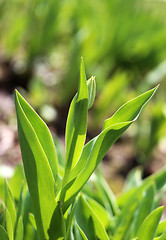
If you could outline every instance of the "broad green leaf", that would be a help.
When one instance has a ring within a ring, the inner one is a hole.
[[[137,235],[135,236],[137,236],[139,240],[153,240],[155,233],[161,217],[163,211],[163,207],[159,207],[149,214],[143,222],[139,229]]]
[[[59,201],[54,211],[51,221],[50,226],[48,231],[49,239],[52,240],[56,240],[65,239],[66,233],[65,221],[62,211],[62,203]]]
[[[0,225],[0,239],[3,240],[9,240],[9,237],[5,229]]]
[[[96,94],[96,84],[95,77],[92,76],[87,82],[88,90],[88,108],[89,110],[92,106],[94,102]]]
[[[80,74],[80,79],[79,83],[78,92],[73,99],[71,103],[69,111],[67,120],[65,137],[66,143],[66,164],[64,177],[63,181],[63,185],[64,185],[68,182],[68,178],[71,170],[74,167],[78,160],[81,154],[84,144],[86,136],[87,126],[88,101],[88,90],[84,66],[83,59],[81,59]]]
[[[22,218],[20,215],[18,222],[16,230],[16,235],[15,240],[23,240],[24,231],[23,226]]]
[[[45,155],[50,166],[55,180],[56,180],[58,173],[58,163],[56,151],[53,139],[49,130],[46,124],[45,123],[34,110],[25,100],[16,89],[15,94],[15,101],[17,117],[22,125],[23,129],[25,128],[26,124],[30,125],[33,132],[35,134],[38,141]],[[26,119],[24,123],[23,119]],[[25,133],[27,132],[24,129]]]
[[[100,240],[104,240],[108,239],[109,240],[109,238],[101,222],[89,205],[82,195],[81,194],[76,204],[75,215],[76,221],[79,226],[85,234],[87,238],[87,239],[91,240],[96,239],[97,236]]]
[[[37,225],[39,235],[41,240],[48,238],[47,232],[51,219],[53,213],[56,205],[55,198],[55,184],[54,180],[57,174],[56,159],[56,154],[53,141],[51,137],[50,133],[44,123],[40,118],[16,90],[15,95],[15,101],[17,117],[18,131],[19,139],[23,161],[25,173],[31,198]]]
[[[105,120],[103,128],[104,129],[111,126],[112,125],[120,122],[135,121],[138,117],[140,114],[142,110],[152,97],[158,88],[158,86],[156,86],[156,87],[142,94],[128,102],[121,106],[115,113],[112,117],[106,120]]]

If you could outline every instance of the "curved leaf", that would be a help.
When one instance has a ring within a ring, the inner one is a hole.
[[[159,207],[149,214],[143,222],[139,229],[137,235],[135,236],[137,236],[139,240],[153,240],[154,234],[155,236],[156,229],[158,225],[163,211],[163,207]]]
[[[123,105],[117,110],[113,116],[106,120],[105,120],[103,128],[104,129],[111,126],[112,125],[124,121],[122,122],[131,121],[135,121],[138,117],[145,106],[150,100],[158,88],[160,86],[156,86],[156,87],[144,93],[133,99],[129,101]]]
[[[54,179],[57,177],[56,158],[56,154],[52,138],[46,126],[40,118],[16,90],[15,95],[15,101],[17,117],[18,131],[19,139],[23,161],[25,173],[30,193],[35,216],[38,230],[41,239],[47,239],[47,233],[53,212],[56,205],[55,200],[55,183]],[[50,143],[50,146],[47,144]],[[55,159],[52,158],[55,157]],[[55,161],[55,163],[52,162]]]

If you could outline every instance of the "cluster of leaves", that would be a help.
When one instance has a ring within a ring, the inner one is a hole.
[[[86,144],[85,142],[87,127],[87,121],[88,109],[90,109],[94,102],[96,87],[94,77],[91,77],[87,82],[83,62],[81,59],[80,78],[78,92],[74,97],[71,103],[67,120],[65,137],[66,143],[66,151],[65,164],[58,160],[58,156],[52,136],[46,125],[37,114],[17,91],[15,93],[15,99],[18,127],[18,132],[24,168],[25,176],[27,184],[25,182],[23,170],[19,165],[15,173],[7,185],[2,178],[0,192],[2,198],[0,220],[0,235],[2,240],[24,240],[34,239],[47,240],[64,239],[68,240],[77,239],[96,239],[107,240],[105,239],[128,240],[132,239],[147,240],[164,240],[166,235],[166,221],[159,223],[162,215],[163,207],[158,207],[162,191],[165,184],[166,170],[164,169],[142,181],[139,169],[134,170],[130,175],[127,180],[124,193],[117,200],[99,171],[93,174],[102,159],[112,145],[120,136],[138,117],[141,111],[151,98],[157,89],[156,87],[149,91],[128,102],[118,109],[114,115],[105,121],[101,133]]]
[[[82,0],[80,4],[77,4],[77,0],[47,0],[26,1],[16,0],[1,0],[0,3],[0,47],[4,55],[12,61],[12,71],[10,71],[18,74],[14,81],[21,85],[28,82],[26,78],[30,77],[29,91],[26,97],[30,99],[32,104],[46,122],[54,121],[57,115],[54,111],[50,118],[48,113],[50,105],[56,107],[56,110],[61,114],[76,90],[76,85],[79,73],[78,69],[80,56],[86,56],[86,59],[88,72],[95,72],[97,76],[99,96],[98,100],[94,106],[90,131],[93,133],[114,110],[114,109],[130,99],[138,93],[137,89],[141,89],[141,93],[154,85],[153,78],[148,78],[150,74],[155,75],[155,81],[160,82],[166,75],[165,59],[166,47],[165,14],[163,14],[166,5],[165,1],[127,0],[116,0],[92,1]],[[149,126],[145,134],[146,123],[149,115],[140,122],[139,130],[134,132],[137,137],[137,147],[136,158],[143,162],[148,161],[148,158],[154,148],[164,136],[166,131],[166,126],[163,126],[166,121],[164,101],[161,101],[161,94],[165,99],[165,88],[163,84],[158,102],[157,109],[153,109],[154,114],[151,115],[152,122],[156,122]],[[142,155],[146,151],[146,158]],[[39,33],[36,35],[36,28]],[[129,91],[132,96],[128,96]],[[154,135],[154,125],[156,134]]]

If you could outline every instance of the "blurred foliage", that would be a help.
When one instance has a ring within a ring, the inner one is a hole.
[[[28,78],[24,85],[17,81],[15,85],[22,86],[29,91],[23,93],[47,122],[57,122],[57,128],[61,128],[67,107],[77,87],[77,80],[79,76],[79,66],[80,56],[84,56],[88,76],[92,73],[96,73],[96,77],[98,92],[98,98],[93,109],[90,114],[89,129],[90,135],[94,132],[105,118],[119,106],[133,97],[161,82],[161,87],[155,99],[157,103],[157,108],[151,103],[151,114],[146,113],[141,121],[127,133],[129,137],[136,136],[136,152],[139,152],[138,161],[147,162],[153,149],[161,142],[166,132],[166,112],[165,95],[166,85],[163,80],[166,78],[166,45],[165,16],[166,4],[164,1],[128,0],[108,0],[100,1],[84,0],[80,1],[72,0],[46,0],[38,0],[34,1],[30,0],[0,0],[0,60],[10,61],[10,66],[15,74],[17,79],[24,74],[24,78]],[[0,66],[0,79],[3,71]]]

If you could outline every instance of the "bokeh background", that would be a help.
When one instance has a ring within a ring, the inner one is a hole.
[[[115,193],[120,191],[126,176],[131,169],[137,166],[141,166],[145,177],[165,165],[166,159],[166,2],[162,0],[86,0],[34,0],[0,0],[0,159],[1,163],[0,174],[9,174],[10,167],[6,173],[6,166],[13,167],[22,160],[18,142],[16,120],[14,105],[14,91],[16,87],[46,122],[56,137],[58,142],[63,150],[66,117],[70,102],[76,91],[79,74],[80,56],[84,57],[87,79],[92,75],[96,75],[97,95],[93,108],[89,111],[88,128],[88,140],[100,131],[103,121],[110,116],[125,102],[159,84],[161,85],[155,96],[148,105],[137,122],[133,124],[111,149],[103,161],[102,166],[105,175]]]

